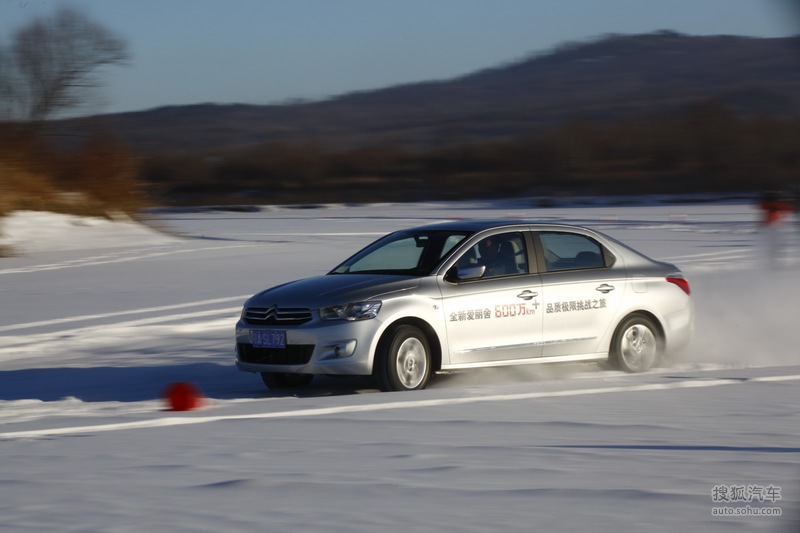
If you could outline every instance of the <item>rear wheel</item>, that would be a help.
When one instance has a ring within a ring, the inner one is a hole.
[[[310,384],[313,378],[313,374],[280,373],[264,372],[260,374],[263,382],[270,390],[277,389],[292,388],[304,386]]]
[[[642,315],[632,315],[624,320],[618,327],[612,339],[610,350],[610,362],[622,370],[633,373],[645,371],[654,365],[659,357],[660,347],[659,330],[651,319]]]
[[[375,372],[379,388],[383,391],[403,391],[423,389],[428,383],[431,373],[431,352],[428,339],[419,328],[409,325],[400,325],[388,334],[387,341],[382,343],[376,355]]]

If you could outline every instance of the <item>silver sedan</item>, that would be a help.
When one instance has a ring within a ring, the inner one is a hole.
[[[693,332],[694,312],[689,282],[676,266],[651,259],[616,240],[590,229],[574,226],[515,221],[470,221],[429,225],[395,232],[373,242],[325,275],[283,284],[258,293],[246,301],[235,331],[238,369],[259,374],[269,389],[309,384],[314,375],[373,375],[382,391],[404,391],[424,388],[435,372],[491,366],[605,360],[627,372],[642,372],[656,364],[659,358],[687,344]]]

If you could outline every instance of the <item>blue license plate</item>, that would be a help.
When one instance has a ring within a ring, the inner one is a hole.
[[[286,331],[272,331],[250,330],[250,337],[253,347],[258,348],[276,348],[281,349],[286,348]]]

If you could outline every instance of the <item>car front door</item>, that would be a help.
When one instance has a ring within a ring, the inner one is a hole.
[[[476,366],[497,364],[507,361],[540,357],[541,351],[542,315],[539,275],[531,272],[530,242],[528,232],[508,232],[485,237],[463,252],[448,275],[441,282],[442,304],[449,348],[449,365],[454,366]]]
[[[608,347],[599,345],[600,339],[612,324],[622,300],[626,287],[626,272],[622,267],[614,268],[612,256],[594,239],[586,235],[564,232],[553,231],[538,233],[543,260],[541,293],[542,297],[543,335],[543,357],[593,354],[607,351]]]

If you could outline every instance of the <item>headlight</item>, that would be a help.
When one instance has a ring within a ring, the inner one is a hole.
[[[376,317],[381,307],[382,301],[368,301],[321,308],[320,315],[323,320],[341,320],[354,321],[371,319]]]

